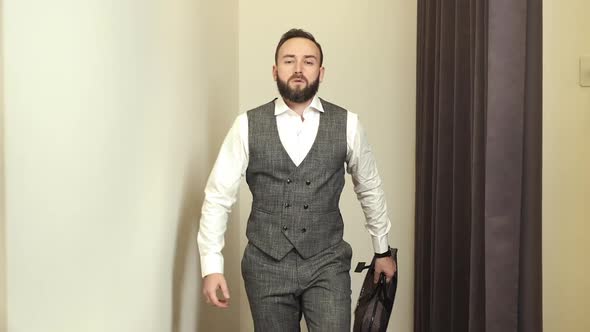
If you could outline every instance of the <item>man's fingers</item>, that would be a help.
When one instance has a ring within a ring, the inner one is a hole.
[[[375,284],[379,282],[380,277],[381,273],[379,273],[376,271],[375,270],[374,277],[374,282]]]
[[[385,282],[388,283],[390,282],[397,271],[397,267],[395,263],[392,258],[388,257],[386,258],[380,258],[376,260],[375,264],[374,279],[374,283],[378,283],[381,275],[383,273],[385,277]]]
[[[220,288],[225,299],[225,300],[229,300],[230,299],[230,295],[228,287],[226,282],[221,282],[220,284]]]
[[[217,295],[216,290],[209,290],[207,293],[207,298],[211,304],[217,307],[222,308],[226,308],[229,306],[228,305],[227,301],[219,299]]]
[[[215,273],[206,276],[203,280],[203,293],[206,299],[206,302],[220,308],[225,308],[229,307],[229,292],[226,281],[223,275],[219,273]],[[218,290],[223,296],[221,297],[218,296]]]
[[[206,295],[206,301],[211,304],[217,306],[218,300],[215,290],[208,289],[206,292],[205,297]]]

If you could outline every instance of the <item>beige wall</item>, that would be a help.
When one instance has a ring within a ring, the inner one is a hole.
[[[266,0],[241,0],[239,15],[239,76],[240,110],[245,111],[272,99],[278,93],[271,75],[275,46],[282,33],[293,27],[300,27],[311,31],[322,45],[325,55],[326,74],[319,95],[359,114],[375,152],[383,181],[393,225],[390,235],[390,245],[400,248],[400,285],[390,330],[412,332],[413,298],[414,178],[415,144],[415,98],[416,2],[379,0],[366,2],[350,0],[318,1],[305,0],[294,3]],[[347,184],[342,197],[341,206],[346,225],[344,238],[354,246],[353,263],[372,258],[372,250],[368,233],[364,230],[362,213],[347,176]],[[241,191],[240,220],[244,235],[251,196],[245,183]],[[251,331],[250,313],[243,296],[242,331]],[[362,280],[362,275],[353,274],[353,309],[356,302]],[[247,243],[242,236],[242,247]]]
[[[207,105],[206,119],[209,140],[208,149],[208,166],[204,169],[199,169],[200,174],[206,177],[210,172],[222,142],[233,121],[239,112],[238,99],[238,0],[209,1],[205,0],[203,4],[201,22],[205,47],[200,49],[205,58],[204,64],[207,70]],[[231,293],[231,305],[229,309],[222,310],[206,305],[202,306],[199,320],[198,331],[239,331],[240,315],[243,309],[240,305],[241,294],[239,286],[242,282],[240,268],[241,255],[240,240],[239,213],[232,213],[226,234],[226,246],[224,250],[225,262],[225,274]],[[199,196],[204,191],[205,183],[198,183]],[[199,210],[202,202],[201,196],[196,202]],[[240,201],[233,208],[234,212],[239,210]],[[199,289],[199,299],[201,294]]]
[[[5,209],[4,204],[5,200],[4,189],[4,103],[3,94],[4,90],[3,79],[3,38],[2,25],[0,25],[0,331],[6,331],[6,255],[5,232]],[[0,17],[2,17],[3,4],[1,0],[0,1]]]
[[[237,115],[237,2],[221,1],[168,0],[107,2],[97,0],[79,1],[4,0],[3,22],[5,58],[5,135],[7,238],[8,332],[53,332],[208,331],[213,324],[223,330],[236,330],[239,305],[221,321],[213,322],[201,300],[194,229],[202,199],[202,191],[216,151],[227,128],[222,124]],[[238,238],[235,226],[228,236]],[[239,301],[239,291],[233,296]]]
[[[590,265],[586,256],[590,249],[588,238],[590,231],[590,205],[587,200],[590,192],[590,88],[579,87],[579,56],[590,55],[590,22],[587,18],[590,8],[590,2],[583,0],[573,0],[562,2],[545,0],[544,4],[544,63],[543,67],[544,83],[543,185],[543,255],[544,327],[546,332],[584,332],[590,330],[590,316],[588,310],[590,303]]]

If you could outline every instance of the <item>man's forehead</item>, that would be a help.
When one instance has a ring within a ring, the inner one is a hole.
[[[313,56],[318,57],[320,53],[318,48],[313,41],[305,38],[296,37],[288,40],[280,47],[279,52],[279,56],[292,55],[298,55]]]

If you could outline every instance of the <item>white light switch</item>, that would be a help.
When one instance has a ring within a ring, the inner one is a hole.
[[[590,87],[590,56],[582,56],[580,59],[580,85],[583,87]]]

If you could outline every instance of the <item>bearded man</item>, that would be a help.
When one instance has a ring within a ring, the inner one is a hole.
[[[246,234],[248,239],[241,263],[242,273],[256,331],[298,331],[303,314],[309,331],[350,331],[351,311],[350,271],[352,248],[342,237],[344,224],[339,208],[339,202],[344,183],[345,170],[351,175],[356,193],[362,207],[376,257],[375,276],[385,274],[387,281],[395,274],[396,267],[389,250],[387,235],[391,226],[380,179],[372,152],[357,115],[318,97],[317,93],[325,72],[321,46],[310,33],[300,29],[291,29],[282,36],[276,48],[272,73],[281,97],[238,116],[225,139],[207,184],[198,236],[203,282],[203,293],[208,303],[221,308],[228,308],[230,295],[223,273],[223,257],[221,253],[229,212],[237,197],[241,177],[245,176],[253,198]]]

